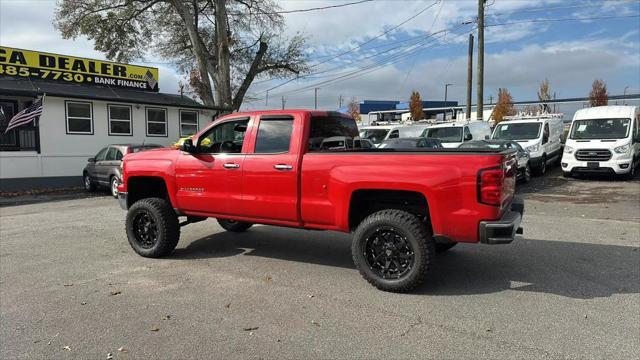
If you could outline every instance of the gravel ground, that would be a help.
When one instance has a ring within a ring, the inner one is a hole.
[[[167,358],[593,358],[623,359],[640,358],[640,181],[613,181],[609,179],[563,179],[558,170],[519,189],[526,200],[525,239],[506,246],[460,245],[440,256],[429,281],[412,294],[388,294],[369,286],[352,266],[349,235],[258,226],[243,234],[225,234],[213,219],[185,227],[176,252],[166,259],[146,259],[135,255],[128,245],[123,230],[125,214],[112,197],[104,196],[0,208],[0,358],[55,358],[102,359]]]

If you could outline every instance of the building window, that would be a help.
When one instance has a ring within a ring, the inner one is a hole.
[[[180,137],[185,137],[193,135],[198,131],[198,114],[196,111],[180,110]]]
[[[38,129],[37,122],[40,120],[31,121],[27,124],[22,125],[5,133],[7,127],[11,118],[19,112],[17,100],[0,99],[0,151],[39,151],[38,134]],[[23,104],[23,108],[30,107],[33,101],[29,101]]]
[[[92,104],[89,102],[79,102],[65,101],[66,111],[66,115],[67,133],[72,134],[93,134]]]
[[[162,108],[155,108],[148,107],[146,110],[146,136],[158,136],[167,137],[167,110]]]
[[[131,116],[132,111],[131,106],[113,105],[108,105],[109,135],[132,135]]]

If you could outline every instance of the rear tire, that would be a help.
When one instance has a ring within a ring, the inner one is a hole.
[[[352,245],[352,254],[354,262],[364,279],[380,290],[392,292],[407,292],[419,285],[426,277],[432,265],[435,251],[435,245],[430,229],[416,216],[403,210],[383,210],[372,214],[365,218],[356,229]]]
[[[129,209],[126,218],[126,230],[129,243],[136,253],[144,257],[155,258],[168,255],[176,248],[180,235],[180,228],[177,215],[167,200],[159,198],[145,198],[134,203]]]
[[[234,232],[244,232],[254,225],[254,224],[245,222],[227,219],[217,219],[219,225],[227,231]]]
[[[119,179],[115,175],[110,178],[110,190],[111,194],[114,198],[118,198],[118,191],[117,187],[119,183]]]

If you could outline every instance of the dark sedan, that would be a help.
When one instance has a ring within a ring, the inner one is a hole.
[[[530,181],[531,177],[531,171],[529,163],[529,153],[521,147],[521,145],[514,141],[508,140],[497,140],[478,140],[465,142],[459,146],[459,148],[478,149],[496,149],[500,150],[515,149],[517,152],[517,156],[518,170],[517,179],[526,183]]]
[[[443,148],[441,141],[437,139],[433,138],[416,137],[414,138],[397,138],[384,140],[377,148],[386,149],[439,149]]]
[[[95,156],[88,159],[88,162],[83,171],[83,182],[84,186],[87,191],[95,191],[98,186],[109,187],[112,195],[117,198],[117,187],[122,179],[121,172],[122,158],[127,154],[161,147],[160,145],[152,144],[114,144],[103,148]]]

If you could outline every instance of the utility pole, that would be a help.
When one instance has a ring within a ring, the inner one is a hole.
[[[317,97],[318,89],[320,89],[316,87],[315,89],[314,87],[314,109],[317,109]]]
[[[448,106],[447,101],[447,99],[448,91],[447,91],[449,86],[454,85],[450,83],[445,83],[444,101],[444,106],[446,107]],[[446,109],[443,114],[443,121],[446,121]]]
[[[466,114],[466,119],[470,121],[471,113],[472,91],[473,59],[473,47],[474,37],[472,33],[470,33],[469,36],[468,62],[467,77],[467,91]]]
[[[282,103],[282,110],[286,109],[285,108],[285,105],[286,101],[283,95],[281,99]]]
[[[343,100],[343,96],[341,95],[339,95],[339,108],[342,108]]]
[[[486,0],[478,0],[478,59],[477,70],[478,74],[477,91],[477,120],[482,120],[483,116],[483,87],[484,65],[484,4]]]

